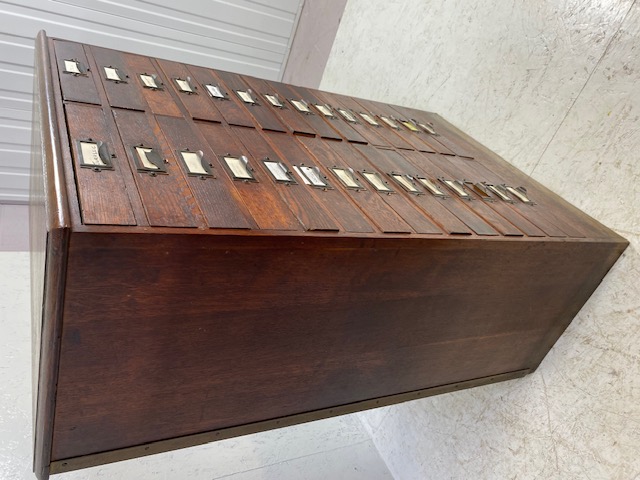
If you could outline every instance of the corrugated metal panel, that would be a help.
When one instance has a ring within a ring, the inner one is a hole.
[[[34,37],[43,28],[51,36],[200,65],[277,80],[281,78],[303,0],[236,0],[232,2],[219,0],[33,0],[0,1],[0,202],[26,202],[28,198],[28,179],[33,69]]]

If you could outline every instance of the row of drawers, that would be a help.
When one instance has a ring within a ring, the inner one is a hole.
[[[461,235],[532,237],[583,237],[585,232],[575,229],[542,205],[510,179],[496,173],[477,150],[438,123],[437,118],[425,112],[193,66],[54,39],[55,58],[69,137],[81,217],[85,225],[101,225],[342,232],[360,234]]]
[[[511,192],[504,192],[510,203],[493,192],[484,200],[481,191],[469,184],[461,186],[461,180],[498,185],[500,178],[480,163],[426,152],[381,149],[365,144],[332,141],[310,136],[298,136],[161,115],[154,116],[138,111],[119,109],[106,112],[99,106],[68,103],[65,107],[83,222],[89,224],[288,230],[337,231],[360,233],[455,234],[534,236],[568,236],[559,223],[546,217],[543,210],[524,202]],[[100,147],[100,159],[88,158],[87,145]]]
[[[170,61],[154,59],[97,47],[90,47],[63,41],[54,41],[63,98],[67,101],[101,104],[101,97],[97,89],[104,89],[110,107],[147,111],[157,115],[182,116],[184,112],[193,119],[225,123],[229,125],[249,127],[257,126],[264,130],[318,136],[324,138],[369,144],[381,147],[414,150],[473,158],[472,150],[435,130],[431,118],[422,111],[404,112],[398,107],[368,101],[205,68],[185,65]]]

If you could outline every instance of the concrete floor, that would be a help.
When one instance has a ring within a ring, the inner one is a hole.
[[[630,240],[631,245],[534,374],[514,381],[436,397],[360,414],[395,479],[640,479],[640,249],[640,2],[546,1],[541,2],[460,0],[447,1],[349,0],[321,82],[321,89],[412,106],[438,113],[583,210]]]

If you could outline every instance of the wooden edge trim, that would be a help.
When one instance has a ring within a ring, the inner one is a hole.
[[[37,406],[36,410],[34,444],[34,472],[39,480],[46,480],[49,476],[49,466],[51,457],[56,390],[57,386],[65,286],[66,280],[68,249],[70,234],[70,229],[58,229],[48,233],[46,249],[45,272],[45,287],[42,310],[42,325],[40,347],[40,358],[38,372]]]
[[[207,432],[164,440],[136,446],[57,461],[51,462],[51,473],[55,474],[169,451],[203,444],[225,439],[294,425],[403,402],[474,387],[522,377],[530,373],[530,369],[525,369],[472,380],[388,396],[290,416]]]
[[[58,133],[59,131],[58,119],[53,100],[54,96],[54,82],[50,59],[50,53],[47,38],[45,31],[41,30],[38,34],[36,40],[36,49],[35,53],[37,72],[36,76],[41,75],[37,82],[38,94],[40,101],[40,129],[44,168],[43,172],[45,188],[45,205],[48,231],[60,228],[67,228],[71,226],[64,172],[62,162],[62,152]]]
[[[34,393],[36,406],[34,424],[34,444],[33,469],[38,479],[45,480],[49,478],[57,379],[64,293],[66,277],[67,259],[71,225],[59,134],[58,118],[54,101],[54,81],[48,40],[45,31],[39,31],[36,40],[35,61],[36,71],[34,87],[39,116],[33,120],[41,123],[37,127],[40,136],[42,175],[40,188],[44,187],[44,217],[42,221],[46,224],[44,252],[44,286],[41,316],[34,316],[34,328],[40,332],[40,344],[33,347],[40,350],[38,369],[37,389]]]

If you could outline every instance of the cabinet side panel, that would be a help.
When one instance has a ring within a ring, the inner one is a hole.
[[[593,267],[619,254],[619,246],[613,243],[520,241],[388,239],[365,240],[360,238],[220,236],[190,235],[78,234],[71,241],[54,442],[54,461],[348,404],[356,402],[530,368],[543,352],[550,331],[567,324],[601,279]]]

